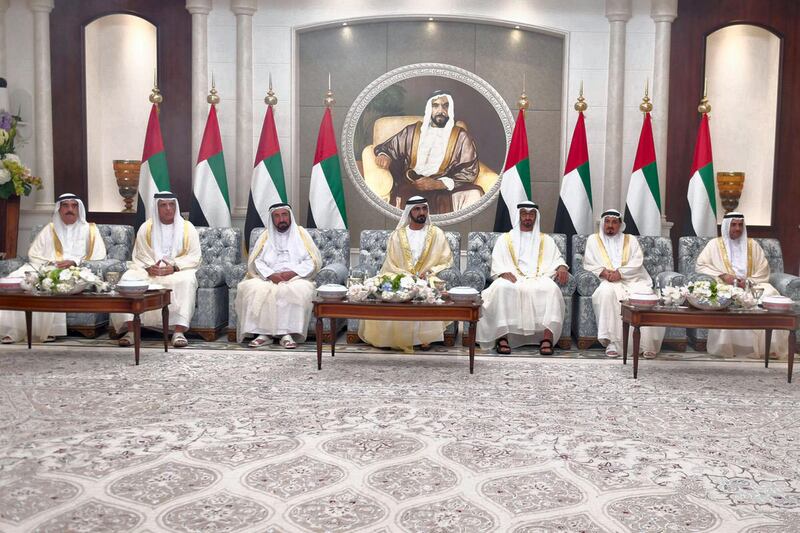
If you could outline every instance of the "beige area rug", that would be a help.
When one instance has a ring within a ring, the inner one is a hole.
[[[352,349],[325,359],[322,372],[315,369],[313,352],[202,350],[159,352],[154,341],[134,368],[130,350],[76,346],[0,347],[0,531],[123,531],[396,532],[697,531],[800,532],[800,383],[787,384],[785,362],[766,369],[760,363],[670,360],[642,361],[638,381],[619,360],[480,357],[471,376],[464,356],[396,354]]]

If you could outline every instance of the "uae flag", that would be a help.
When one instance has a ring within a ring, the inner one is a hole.
[[[636,235],[642,235],[657,236],[661,235],[660,207],[661,203],[650,112],[645,115],[628,190],[624,218],[626,226],[626,232]]]
[[[691,177],[689,182],[687,195],[691,216],[690,224],[687,230],[687,234],[714,238],[717,234],[717,219],[716,196],[711,142],[708,119],[708,115],[704,113],[699,126],[695,148]]]
[[[251,180],[251,185],[245,224],[245,243],[249,251],[249,237],[253,229],[259,227],[267,227],[270,222],[269,207],[276,203],[287,202],[287,195],[279,143],[273,113],[273,106],[269,105],[264,119]]]
[[[505,162],[500,189],[500,197],[498,201],[494,226],[494,232],[508,232],[512,227],[511,215],[516,215],[518,203],[531,200],[531,187],[530,168],[524,110],[520,109],[515,125]]]
[[[211,105],[199,151],[198,159],[193,176],[193,195],[190,213],[190,220],[195,226],[231,227],[230,205],[229,194],[221,139],[215,105]]]
[[[567,158],[560,193],[554,228],[554,233],[562,233],[568,236],[579,234],[588,234],[593,233],[592,194],[584,113],[579,112]],[[570,244],[571,238],[566,241]]]
[[[136,224],[137,228],[147,220],[155,215],[152,211],[154,193],[170,190],[170,182],[164,146],[159,122],[157,105],[153,103],[151,110],[146,131],[139,180]]]
[[[338,154],[330,108],[326,108],[319,131],[311,176],[309,196],[308,227],[326,229],[347,229],[347,221],[344,192]]]

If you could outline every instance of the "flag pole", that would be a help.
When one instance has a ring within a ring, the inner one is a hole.
[[[215,87],[214,74],[212,71],[212,82],[210,91],[207,97],[207,103],[213,106],[217,105],[220,101],[220,96],[219,98],[218,92]]]
[[[161,111],[160,110],[160,105],[163,101],[163,96],[160,91],[157,84],[157,72],[154,68],[154,85],[150,95],[148,99],[151,103],[156,105],[157,112]]]
[[[707,78],[705,78],[704,85],[703,96],[697,109],[699,113],[703,114],[707,114],[711,112],[711,105],[709,102],[707,95]]]
[[[333,92],[331,88],[331,75],[329,71],[328,76],[328,88],[327,92],[323,102],[326,108],[332,108],[336,101]]]
[[[269,83],[268,90],[267,94],[264,99],[265,103],[266,104],[271,107],[277,104],[278,100],[273,90],[272,80],[271,73],[269,75]]]
[[[579,95],[574,106],[575,111],[579,112],[579,113],[583,112],[587,110],[588,106],[585,99],[583,89],[583,81],[581,81],[579,92]]]
[[[517,105],[519,110],[525,111],[529,109],[530,103],[529,99],[526,93],[526,87],[525,89],[526,82],[526,78],[524,73],[523,78],[522,91],[518,100]]]
[[[639,107],[640,111],[644,113],[650,113],[653,108],[651,101],[648,95],[649,91],[649,77],[646,81],[644,96],[641,103]]]

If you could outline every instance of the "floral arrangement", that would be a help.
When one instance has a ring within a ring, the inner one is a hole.
[[[42,189],[41,179],[32,175],[30,169],[24,165],[15,153],[15,140],[17,133],[17,124],[21,117],[12,115],[6,111],[0,111],[0,198],[7,199],[11,196],[27,196],[35,189]]]
[[[71,266],[63,269],[50,265],[45,267],[40,271],[30,273],[36,277],[27,282],[27,289],[49,294],[75,294],[83,291],[93,286],[100,292],[108,292],[108,285],[87,268],[83,267]]]
[[[678,306],[683,304],[689,291],[688,287],[682,286],[668,286],[660,288],[660,295],[665,306]]]
[[[401,273],[397,274],[385,274],[366,279],[363,283],[350,284],[347,295],[351,301],[362,301],[369,298],[390,302],[403,302],[416,299],[428,303],[436,303],[441,302],[440,294],[436,289],[431,287],[426,280],[407,274]]]
[[[732,300],[734,296],[742,292],[741,288],[715,281],[695,281],[687,285],[688,293],[695,297],[698,301],[707,302],[713,305],[719,305]]]

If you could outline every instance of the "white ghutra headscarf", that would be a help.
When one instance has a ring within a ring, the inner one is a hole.
[[[727,251],[729,260],[736,276],[743,279],[747,277],[747,264],[748,242],[746,225],[743,225],[743,231],[741,235],[738,239],[731,239],[730,234],[730,228],[733,220],[741,220],[744,224],[744,215],[739,212],[730,212],[724,216],[721,226],[721,235]]]
[[[455,123],[453,96],[443,93],[435,94],[427,100],[417,153],[417,158],[414,172],[421,176],[431,176],[438,173],[445,156],[450,136]],[[444,127],[438,127],[432,124],[432,100],[443,97],[447,98],[449,103],[448,114],[448,120]]]
[[[421,196],[412,196],[407,200],[403,211],[397,224],[396,229],[400,229],[409,225],[410,213],[413,208],[422,205],[428,205],[428,200]],[[422,229],[427,229],[431,222],[430,214],[426,219],[426,220]]]
[[[159,260],[163,259],[168,263],[172,264],[176,256],[182,251],[184,232],[184,220],[181,216],[177,197],[169,191],[163,191],[155,194],[153,199],[152,246],[155,255]],[[175,216],[172,224],[165,224],[161,222],[158,212],[159,201],[164,202],[175,202]]]
[[[267,259],[276,260],[290,264],[299,264],[310,254],[302,237],[290,205],[286,203],[277,203],[270,206],[268,213],[270,218],[266,230],[268,234],[267,240],[256,260],[256,264],[261,263],[269,267]],[[284,232],[280,232],[271,219],[273,212],[283,209],[289,211],[291,222],[289,228]],[[312,255],[314,262],[319,264],[319,258]]]
[[[90,227],[86,220],[86,212],[85,207],[81,199],[75,194],[67,193],[59,196],[55,204],[55,208],[52,220],[55,232],[62,246],[64,259],[75,261],[77,265],[84,259],[87,253],[87,240],[89,236]],[[59,211],[61,204],[66,201],[77,201],[79,210],[78,219],[72,224],[65,224],[60,217]]]
[[[622,260],[624,244],[624,234],[625,224],[623,220],[622,215],[617,209],[610,209],[605,211],[601,214],[600,221],[599,235],[608,255],[614,269],[618,269],[622,264]],[[615,235],[611,236],[607,235],[604,230],[605,218],[616,218],[620,220],[620,229]]]

